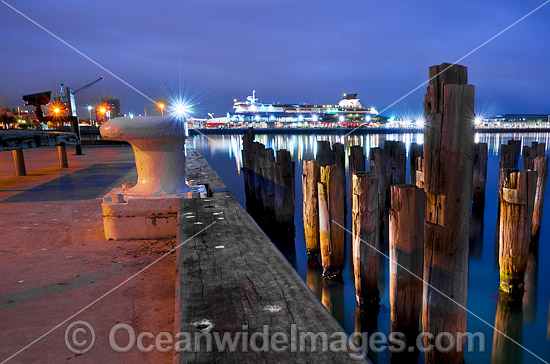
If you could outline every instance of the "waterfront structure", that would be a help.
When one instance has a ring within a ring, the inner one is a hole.
[[[343,127],[350,126],[358,126],[364,123],[375,125],[385,122],[386,118],[378,114],[377,110],[373,107],[367,108],[363,107],[357,94],[344,94],[342,100],[336,105],[330,104],[316,105],[312,105],[305,103],[293,104],[267,103],[261,103],[256,96],[256,92],[254,89],[252,95],[247,97],[246,101],[242,101],[234,100],[234,114],[228,114],[226,118],[220,118],[216,119],[221,123],[242,124],[259,124],[264,123],[271,126],[284,126],[288,125],[299,126],[339,126]]]

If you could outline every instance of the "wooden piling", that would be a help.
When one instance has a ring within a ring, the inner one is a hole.
[[[68,162],[67,153],[65,145],[60,145],[58,146],[57,147],[58,154],[59,166],[61,168],[68,168]]]
[[[386,208],[386,186],[387,182],[386,173],[386,162],[387,160],[385,151],[381,148],[371,148],[369,153],[370,167],[370,171],[373,172],[378,179],[378,187],[379,209],[379,215],[381,240],[381,244],[383,244],[385,239],[386,234],[384,233],[387,227],[387,215],[385,214]]]
[[[340,174],[340,178],[343,183],[345,183],[346,178],[345,167],[345,152],[344,145],[341,143],[333,143],[332,146],[332,164],[336,164],[338,168]]]
[[[475,143],[474,146],[473,178],[472,199],[474,203],[485,199],[486,182],[487,170],[487,166],[488,148],[487,143]]]
[[[424,158],[419,156],[416,160],[416,186],[420,188],[424,188]]]
[[[349,186],[350,206],[353,206],[353,174],[356,172],[362,172],[366,171],[365,155],[363,152],[363,147],[359,145],[355,145],[350,147],[350,153],[348,161],[349,177]]]
[[[502,169],[503,184],[500,214],[499,247],[500,287],[502,291],[514,297],[523,295],[524,289],[524,276],[527,265],[531,229],[537,176],[537,171],[520,172],[516,169]]]
[[[423,283],[421,279],[423,272],[423,256],[424,232],[423,228],[425,213],[426,194],[423,190],[413,185],[391,186],[391,207],[389,213],[390,281],[390,286],[391,328],[392,332],[400,332],[406,335],[407,342],[414,344],[418,333],[420,312],[422,305],[422,297]]]
[[[329,166],[321,166],[320,181],[318,185],[319,217],[320,243],[323,272],[323,277],[327,279],[340,279],[344,261],[344,241],[345,237],[344,222],[345,215],[344,202],[344,196],[340,179],[340,174],[337,166],[333,164]]]
[[[264,154],[260,158],[261,191],[263,208],[262,217],[266,226],[275,219],[278,223],[276,216],[275,198],[276,190],[277,190],[275,183],[275,161],[274,150],[271,148],[266,148],[262,150]]]
[[[352,189],[350,194],[352,195],[352,249],[354,273],[356,292],[356,299],[359,306],[364,307],[370,306],[379,302],[378,278],[379,266],[379,242],[380,236],[379,232],[378,189],[378,179],[374,173],[370,172],[355,172],[352,176]]]
[[[320,169],[319,162],[316,160],[303,161],[302,189],[303,195],[303,216],[305,237],[308,260],[308,265],[317,266],[320,249],[319,230],[319,213],[318,190],[318,184],[320,181]]]
[[[466,332],[466,311],[457,308],[457,303],[466,307],[468,275],[468,227],[472,188],[474,123],[474,86],[467,84],[467,68],[459,65],[442,64],[430,68],[429,77],[430,81],[424,100],[424,114],[426,121],[424,132],[424,187],[427,199],[424,229],[424,261],[423,310],[422,317],[423,331],[436,335],[442,332],[448,332],[455,337],[458,332]],[[449,352],[431,351],[426,353],[426,362],[455,364],[463,362],[463,352],[455,348]],[[432,339],[424,337],[424,345],[434,344]],[[464,342],[457,343],[458,347],[463,349]],[[441,293],[453,298],[454,302],[443,296]],[[442,344],[448,346],[448,339],[444,339]]]
[[[295,196],[295,162],[291,162],[291,156],[289,151],[283,149],[276,152],[276,161],[274,171],[274,185],[275,189],[274,194],[274,208],[276,221],[280,227],[283,227],[287,230],[294,230]]]
[[[15,174],[17,176],[25,176],[26,174],[26,170],[23,152],[23,150],[19,149],[13,149],[12,152],[14,164]]]
[[[333,164],[332,157],[332,153],[330,145],[331,144],[327,141],[317,141],[317,149],[316,160],[319,162],[320,166],[324,166],[331,165]]]
[[[391,185],[400,185],[405,184],[406,178],[406,153],[405,144],[400,141],[385,141],[384,148],[387,160],[386,171],[386,208],[390,208],[391,194]]]
[[[417,168],[417,158],[422,157],[423,157],[423,145],[422,145],[415,143],[411,143],[409,151],[409,173],[410,177],[409,177],[411,186],[412,185],[418,185],[416,184]]]
[[[521,150],[521,141],[517,140],[509,140],[507,144],[501,144],[501,150],[499,168],[498,196],[497,215],[497,219],[495,229],[495,257],[498,257],[499,254],[498,249],[498,239],[500,227],[500,208],[502,197],[502,169],[514,169],[518,168],[519,158]]]
[[[538,244],[542,222],[545,192],[548,175],[548,171],[549,157],[539,157],[533,159],[531,166],[530,166],[532,170],[537,172],[537,177],[532,224],[531,233],[531,244]]]
[[[533,162],[536,157],[545,157],[545,143],[540,143],[533,141],[531,147],[527,146],[523,146],[522,159],[523,171],[533,170]]]

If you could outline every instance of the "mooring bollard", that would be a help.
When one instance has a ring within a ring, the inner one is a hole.
[[[302,189],[303,195],[303,216],[305,237],[308,260],[308,265],[318,266],[318,258],[320,250],[319,225],[318,183],[320,182],[320,169],[319,162],[316,160],[303,161]]]
[[[379,292],[378,285],[380,237],[379,231],[378,190],[378,179],[374,173],[370,172],[356,172],[351,176],[353,185],[351,193],[352,197],[352,247],[353,263],[356,293],[356,299],[359,306],[364,307],[379,303]]]
[[[391,206],[389,214],[390,288],[391,327],[392,332],[400,332],[405,334],[408,342],[414,343],[418,334],[420,311],[422,307],[422,299],[423,283],[421,279],[423,271],[424,227],[426,196],[423,190],[413,185],[391,186]]]
[[[524,292],[524,276],[527,264],[534,203],[537,172],[532,171],[520,172],[516,169],[502,169],[503,184],[500,217],[499,246],[500,290],[513,297],[522,296]]]
[[[468,274],[468,228],[472,188],[474,124],[474,86],[467,84],[467,68],[459,65],[442,64],[430,68],[429,75],[430,81],[424,100],[424,114],[426,121],[424,131],[424,187],[427,199],[424,229],[424,263],[423,310],[422,317],[423,331],[436,335],[444,331],[455,337],[458,332],[466,332],[466,311],[457,308],[456,304],[466,305]],[[434,350],[426,353],[426,362],[455,364],[463,362],[463,350],[452,350],[447,352]],[[433,345],[433,340],[425,336],[424,345]],[[453,298],[454,302],[442,296],[440,292]],[[448,347],[449,339],[444,339],[442,343]],[[464,343],[458,343],[459,347],[463,348]]]
[[[535,157],[530,166],[532,170],[537,172],[537,179],[532,223],[531,234],[531,244],[538,244],[542,222],[545,192],[548,175],[548,171],[549,157]]]
[[[486,184],[487,168],[488,148],[487,143],[475,143],[474,146],[473,178],[472,199],[474,203],[478,202],[485,199]]]
[[[415,143],[411,143],[409,151],[409,173],[410,177],[409,177],[411,186],[412,185],[416,185],[417,167],[417,158],[422,157],[423,157],[423,145],[422,145]]]
[[[344,247],[345,231],[343,227],[345,218],[344,197],[339,171],[337,165],[333,165],[321,167],[320,178],[318,185],[319,216],[320,242],[321,254],[323,270],[323,276],[327,279],[340,279],[344,261]]]

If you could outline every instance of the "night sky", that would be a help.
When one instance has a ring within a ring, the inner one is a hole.
[[[340,1],[260,1],[242,0],[140,1],[8,0],[9,3],[153,99],[166,101],[181,94],[198,105],[198,117],[212,111],[219,117],[232,110],[232,98],[244,99],[255,88],[262,102],[299,103],[337,103],[343,92],[358,93],[364,106],[375,106],[380,111],[428,79],[428,66],[445,62],[454,62],[541,4],[545,0],[387,1],[356,0]],[[20,95],[49,90],[56,92],[60,83],[77,88],[103,75],[105,80],[76,97],[80,115],[87,117],[87,104],[96,105],[102,97],[120,97],[123,112],[142,113],[146,103],[150,114],[154,108],[152,102],[119,81],[0,2],[0,106],[15,107],[22,104]],[[460,63],[469,67],[469,81],[476,86],[476,110],[486,115],[501,113],[550,113],[550,3]],[[383,114],[387,115],[420,112],[425,85]]]

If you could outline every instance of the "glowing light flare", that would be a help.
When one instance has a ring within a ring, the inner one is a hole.
[[[191,109],[194,105],[190,105],[187,103],[183,101],[177,101],[170,107],[170,111],[172,115],[178,118],[182,118],[186,116],[186,115],[190,113]]]
[[[480,116],[475,116],[474,121],[475,126],[480,125],[484,122],[483,121],[484,118]]]

